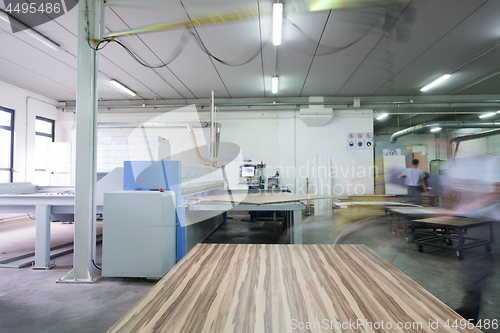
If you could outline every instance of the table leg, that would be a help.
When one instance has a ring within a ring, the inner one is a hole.
[[[491,221],[489,225],[490,233],[490,242],[493,243],[494,239],[493,224]]]
[[[49,269],[54,267],[50,265],[50,225],[51,205],[36,205],[36,227],[35,250],[35,265],[32,269]]]
[[[291,212],[292,227],[291,225],[290,242],[292,244],[302,244],[302,212],[300,211],[292,211],[294,212]]]

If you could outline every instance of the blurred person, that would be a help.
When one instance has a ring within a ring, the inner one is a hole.
[[[422,170],[418,169],[419,159],[413,159],[412,163],[412,167],[404,170],[397,178],[405,178],[404,181],[405,186],[407,186],[409,195],[414,205],[419,205],[421,192],[428,193],[426,184],[425,179],[425,174]]]
[[[460,263],[460,274],[465,293],[462,299],[460,307],[455,310],[458,314],[477,323],[481,306],[481,300],[484,288],[487,282],[492,269],[493,259],[491,254],[480,251],[472,252],[468,252],[467,259]],[[495,183],[481,182],[461,182],[459,190],[454,191],[462,200],[452,208],[454,216],[459,216],[472,218],[483,219],[496,222],[500,221],[500,182]],[[481,227],[475,230],[474,238],[483,239],[489,239],[489,228]],[[490,186],[491,191],[478,192],[478,189],[485,189]]]

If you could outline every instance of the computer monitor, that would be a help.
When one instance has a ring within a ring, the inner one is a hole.
[[[253,166],[241,166],[241,177],[254,177],[255,175],[255,167]]]

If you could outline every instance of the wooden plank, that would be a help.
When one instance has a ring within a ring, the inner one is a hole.
[[[327,199],[340,197],[342,196],[328,195],[300,194],[283,192],[282,192],[278,193],[268,193],[246,194],[233,194],[231,197],[229,194],[223,195],[214,195],[210,196],[196,197],[197,200],[206,201],[212,201],[231,202],[249,204],[254,204],[258,205],[263,204],[268,204],[301,201],[319,199]]]
[[[411,216],[412,215],[439,215],[443,216],[453,214],[454,212],[446,209],[435,207],[391,207],[387,209],[390,212],[397,213],[395,214],[407,215]]]
[[[133,332],[137,333],[158,332],[295,332],[299,331],[332,332],[481,332],[477,329],[448,329],[444,327],[446,321],[461,320],[460,316],[389,263],[363,245],[291,245],[227,244],[198,244],[126,314],[108,332]],[[414,329],[389,329],[389,321],[394,328],[400,323],[410,325],[422,325]],[[301,323],[306,326],[308,321],[313,325],[311,330],[299,330]],[[437,323],[438,329],[429,328],[429,322]],[[370,325],[385,325],[379,329],[370,329]]]
[[[420,222],[430,224],[442,225],[447,226],[459,226],[464,227],[491,222],[491,221],[481,219],[469,218],[465,217],[445,216],[441,216],[439,217],[435,217],[423,219],[416,220],[413,222]]]

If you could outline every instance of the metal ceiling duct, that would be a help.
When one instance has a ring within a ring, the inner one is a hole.
[[[454,138],[449,141],[448,152],[448,158],[451,159],[456,158],[457,153],[459,146],[461,142],[473,140],[490,136],[500,134],[500,129],[493,129],[495,130],[491,130],[464,136]],[[455,148],[453,151],[453,144],[455,144]]]
[[[458,129],[463,128],[500,128],[500,122],[489,121],[487,122],[476,122],[454,121],[444,121],[440,122],[437,122],[420,124],[397,132],[392,135],[390,140],[393,144],[399,138],[408,135],[421,132],[427,129],[438,127],[443,129],[448,128]]]

